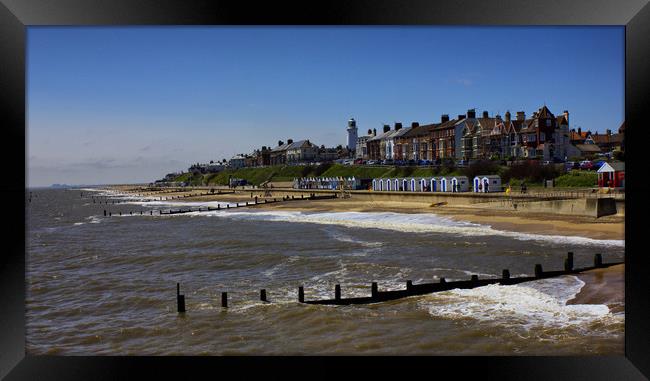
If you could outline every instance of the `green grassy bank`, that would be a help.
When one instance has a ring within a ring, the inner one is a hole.
[[[483,162],[466,168],[444,167],[429,168],[415,167],[387,167],[349,166],[337,164],[325,164],[318,166],[275,166],[252,168],[245,168],[225,170],[215,174],[199,174],[185,173],[177,177],[174,181],[181,182],[186,182],[192,185],[227,185],[229,177],[244,179],[250,184],[258,185],[266,181],[291,181],[295,178],[306,177],[334,177],[381,178],[414,177],[449,176],[464,175],[471,179],[478,174],[496,174],[501,176],[504,184],[510,182],[515,187],[524,179],[529,186],[542,185],[543,179],[556,179],[556,187],[588,187],[596,185],[596,172],[574,171],[566,172],[561,169],[531,165],[503,166],[488,162]]]

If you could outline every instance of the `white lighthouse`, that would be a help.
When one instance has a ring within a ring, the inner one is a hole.
[[[356,149],[357,137],[358,137],[357,130],[356,121],[352,117],[348,122],[347,132],[348,134],[347,146],[348,150],[353,151]]]

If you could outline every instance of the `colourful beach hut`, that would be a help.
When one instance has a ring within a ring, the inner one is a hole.
[[[615,162],[609,163],[605,162],[597,171],[598,181],[598,187],[609,187],[613,188],[620,187],[625,188],[625,162]]]

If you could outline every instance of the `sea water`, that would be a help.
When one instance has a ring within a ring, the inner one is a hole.
[[[507,286],[493,285],[467,290],[455,290],[368,305],[348,306],[320,306],[297,303],[298,286],[304,286],[306,300],[334,297],[334,284],[341,284],[342,297],[369,296],[371,282],[377,282],[380,290],[403,290],[407,279],[414,283],[465,280],[475,273],[481,278],[497,278],[506,267],[514,277],[532,275],[537,262],[546,270],[562,269],[567,250],[575,253],[575,268],[592,265],[594,252],[602,253],[606,262],[623,260],[624,241],[508,232],[480,224],[456,221],[429,213],[293,212],[258,208],[150,216],[149,210],[195,206],[225,207],[229,202],[156,201],[153,197],[136,197],[101,189],[69,190],[34,190],[32,202],[28,204],[26,266],[27,352],[31,354],[120,355],[229,354],[535,354],[623,354],[624,313],[612,313],[606,305],[566,305],[585,285],[577,276],[566,276]],[[176,312],[176,282],[186,299],[186,314]],[[125,203],[109,205],[93,203],[91,196],[109,197]],[[222,291],[228,292],[229,308],[221,308]],[[259,302],[259,289],[266,289],[269,303]],[[112,212],[112,217],[103,217],[103,209]]]

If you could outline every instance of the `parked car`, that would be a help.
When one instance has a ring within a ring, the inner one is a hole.
[[[596,170],[600,169],[600,167],[607,161],[601,160],[600,160],[593,163],[593,169]]]
[[[412,160],[408,160],[407,165],[412,166],[417,164],[416,161],[411,159]]]
[[[462,159],[458,161],[456,165],[458,167],[465,167],[469,165],[468,160],[467,160]]]
[[[383,160],[382,163],[384,165],[393,165],[394,163],[395,162],[391,159],[385,159],[387,160]]]
[[[363,159],[359,158],[360,159],[356,159],[354,162],[354,164],[359,165],[365,164],[364,163]]]
[[[378,163],[378,161],[376,160],[369,160],[365,163],[368,165],[377,165]]]
[[[395,165],[401,166],[406,164],[404,160],[395,160],[394,162],[394,166]]]
[[[586,170],[590,170],[593,169],[594,166],[592,162],[590,161],[586,160],[581,162],[580,163],[580,169]]]

